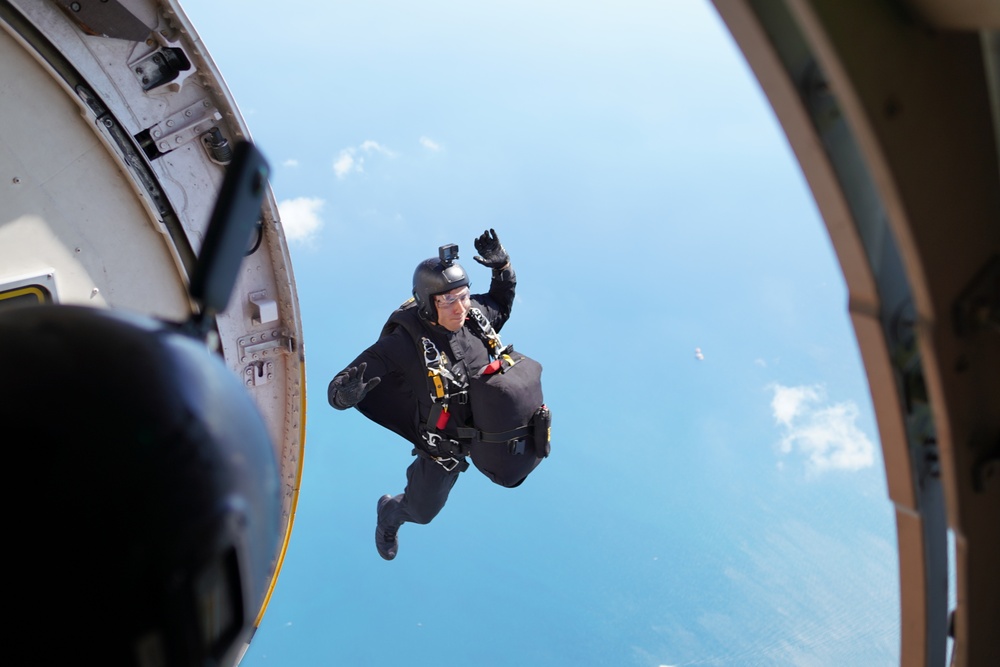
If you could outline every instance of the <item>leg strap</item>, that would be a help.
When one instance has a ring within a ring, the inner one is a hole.
[[[436,456],[428,452],[418,448],[414,448],[412,452],[414,455],[422,457],[432,461],[438,464],[448,472],[456,472],[460,473],[465,471],[469,468],[469,463],[464,457],[444,456]]]

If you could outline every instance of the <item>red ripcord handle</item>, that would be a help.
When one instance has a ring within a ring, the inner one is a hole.
[[[485,366],[483,370],[482,374],[489,375],[499,371],[502,365],[502,360],[498,359]]]

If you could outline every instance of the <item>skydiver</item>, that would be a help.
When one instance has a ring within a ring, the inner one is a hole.
[[[427,524],[441,511],[460,473],[469,468],[468,458],[494,482],[509,487],[518,486],[548,453],[550,415],[541,398],[540,365],[529,358],[511,353],[513,348],[495,349],[500,343],[498,333],[508,319],[514,302],[516,279],[509,256],[493,228],[474,239],[477,262],[493,271],[488,293],[472,294],[470,279],[457,260],[457,245],[440,246],[439,256],[420,262],[413,273],[412,298],[393,312],[383,328],[380,338],[333,378],[328,387],[328,401],[337,411],[354,407],[371,420],[396,433],[413,445],[414,461],[407,467],[404,493],[379,497],[374,541],[382,559],[393,560],[398,552],[398,530],[404,522]],[[509,362],[516,369],[491,377],[521,384],[517,387],[515,404],[505,404],[502,396],[484,394],[489,371]]]

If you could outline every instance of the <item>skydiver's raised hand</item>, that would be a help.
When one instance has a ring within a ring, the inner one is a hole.
[[[381,377],[373,377],[366,382],[363,377],[367,366],[367,362],[362,362],[358,366],[349,368],[337,374],[330,383],[328,389],[328,400],[332,407],[343,410],[352,407],[362,400],[367,393],[381,382]]]
[[[492,228],[486,231],[474,241],[475,248],[479,254],[474,257],[477,262],[492,269],[503,269],[509,262],[509,255],[503,246],[500,242],[496,233]]]

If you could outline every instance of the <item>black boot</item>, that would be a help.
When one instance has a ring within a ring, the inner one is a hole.
[[[395,558],[398,548],[397,532],[400,525],[392,521],[391,515],[394,514],[392,504],[397,502],[392,496],[387,494],[381,497],[377,504],[377,524],[375,534],[376,547],[380,556],[387,561]]]

